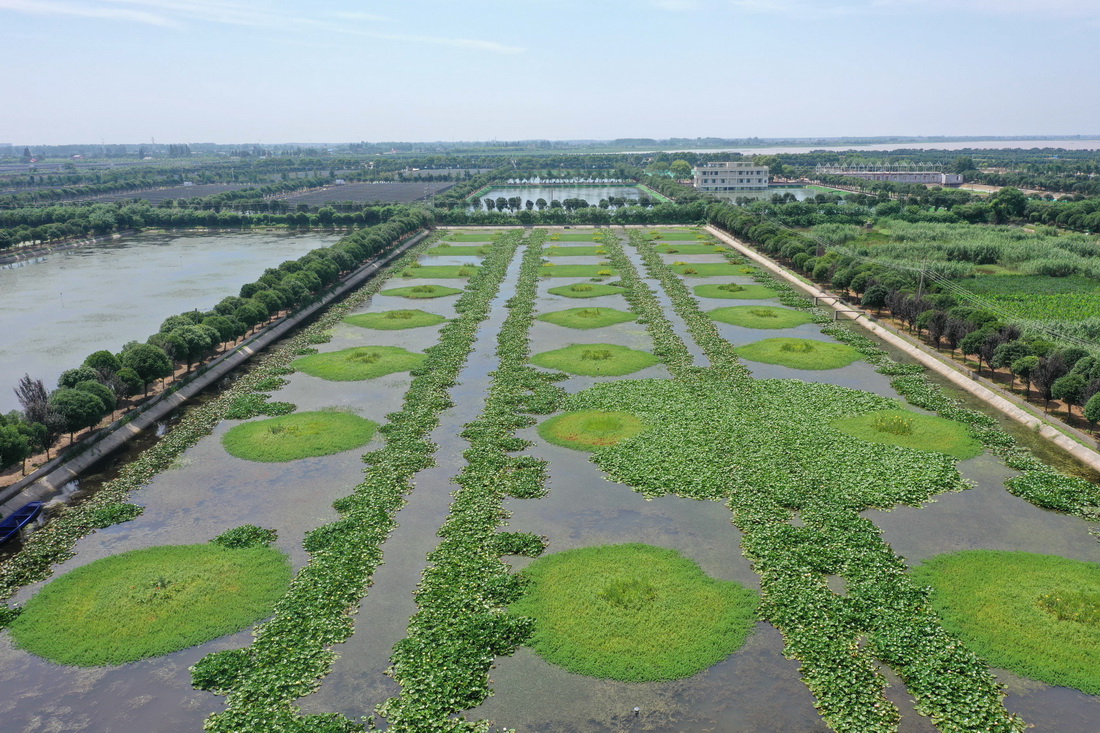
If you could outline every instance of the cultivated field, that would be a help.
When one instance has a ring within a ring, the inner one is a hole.
[[[312,206],[320,206],[333,203],[409,203],[422,200],[453,187],[455,182],[399,183],[384,182],[380,183],[352,183],[299,193],[286,196],[285,200],[293,204],[303,203]]]

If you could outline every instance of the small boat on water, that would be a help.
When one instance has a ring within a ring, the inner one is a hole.
[[[25,526],[37,518],[43,508],[43,501],[31,501],[0,522],[0,546],[15,538]]]

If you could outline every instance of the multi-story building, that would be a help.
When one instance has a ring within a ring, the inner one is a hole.
[[[701,163],[694,168],[694,187],[702,191],[713,192],[730,192],[767,189],[769,184],[769,168],[751,162],[739,161],[711,162]]]

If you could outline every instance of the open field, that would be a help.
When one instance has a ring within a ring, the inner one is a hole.
[[[289,204],[305,204],[311,206],[323,206],[327,204],[348,202],[360,204],[373,203],[409,203],[426,199],[454,186],[454,182],[433,182],[411,183],[381,182],[377,183],[351,183],[331,186],[321,189],[292,194],[284,197]]]
[[[55,575],[200,534],[205,540],[247,523],[269,529],[295,574],[265,621],[223,638],[196,638],[175,654],[124,664],[91,677],[40,659],[29,646],[0,645],[7,725],[59,730],[80,709],[102,729],[168,729],[250,733],[272,730],[360,730],[365,715],[387,730],[680,731],[831,730],[885,733],[936,726],[944,730],[1072,730],[1100,717],[1100,697],[1087,656],[1093,644],[1099,549],[1087,517],[1100,490],[1079,476],[1056,471],[981,411],[970,409],[870,339],[830,320],[787,286],[738,261],[705,263],[737,271],[706,286],[674,264],[649,227],[601,233],[614,284],[546,278],[546,271],[605,266],[543,264],[554,229],[495,231],[472,271],[447,290],[401,274],[429,270],[441,233],[417,245],[351,301],[272,352],[235,402],[287,411],[280,417],[228,420],[220,398],[200,407],[207,427],[184,447],[152,464],[132,490],[113,495],[96,532],[83,535]],[[275,453],[292,446],[317,414],[349,422],[314,432],[328,440],[356,437],[358,447],[275,464],[239,460],[224,450],[250,425]],[[956,548],[1055,558],[1025,570],[1027,582],[984,588],[991,572],[953,573],[950,552]],[[16,582],[0,568],[16,606],[45,595],[42,585]],[[199,431],[187,416],[161,446]],[[161,587],[162,561],[149,570],[154,591]],[[24,623],[13,611],[3,610],[0,625]],[[591,322],[600,328],[583,334],[563,327]],[[690,243],[698,230],[669,226]],[[426,326],[396,330],[387,321],[407,321]],[[993,632],[980,628],[993,607]],[[981,605],[955,602],[985,593]],[[1046,509],[1054,496],[1066,511]]]

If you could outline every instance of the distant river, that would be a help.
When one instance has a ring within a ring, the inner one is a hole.
[[[25,372],[54,388],[61,371],[78,366],[89,353],[103,348],[116,352],[129,340],[146,340],[167,316],[193,309],[207,310],[227,295],[237,295],[241,286],[258,278],[265,269],[336,241],[339,233],[284,234],[268,233],[171,234],[141,234],[108,243],[48,254],[41,259],[0,267],[0,413],[20,408],[12,389]]]
[[[1100,140],[1069,139],[1071,140],[1006,140],[947,142],[923,142],[829,145],[795,145],[760,147],[716,148],[692,149],[676,149],[676,152],[702,153],[735,152],[747,155],[763,155],[807,153],[818,150],[827,151],[887,151],[912,149],[917,150],[937,150],[954,151],[968,149],[982,150],[993,149],[1020,149],[1025,150],[1036,149],[1095,150],[1100,149]],[[635,154],[655,152],[651,150],[643,151],[623,151]]]

